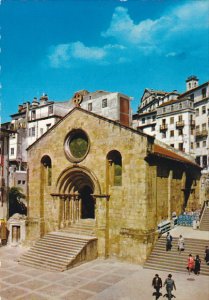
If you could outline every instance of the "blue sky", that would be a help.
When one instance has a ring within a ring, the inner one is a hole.
[[[10,120],[9,115],[17,112],[18,105],[26,101],[30,101],[35,97],[39,97],[46,92],[51,100],[62,101],[70,99],[75,92],[82,89],[86,89],[91,92],[98,90],[104,90],[114,92],[118,91],[132,97],[132,110],[136,111],[141,97],[145,88],[150,88],[171,91],[176,89],[182,93],[185,89],[185,79],[192,74],[197,75],[201,83],[209,80],[208,72],[209,68],[209,0],[202,0],[82,0],[2,0],[0,8],[1,32],[1,113],[3,123]]]

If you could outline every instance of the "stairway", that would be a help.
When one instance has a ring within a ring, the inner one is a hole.
[[[95,259],[97,256],[97,239],[94,233],[93,226],[93,222],[87,222],[81,222],[74,224],[69,228],[63,229],[57,232],[52,232],[47,234],[42,238],[36,242],[34,246],[26,253],[21,257],[19,263],[22,265],[53,271],[63,271],[68,269],[83,262]],[[89,223],[89,225],[85,227],[85,223]]]
[[[67,232],[73,234],[88,236],[96,237],[95,230],[95,220],[93,219],[80,219],[79,222],[74,223],[72,224],[68,227],[64,228],[59,231],[63,232]]]
[[[194,257],[199,254],[201,261],[201,269],[200,274],[209,276],[209,267],[206,263],[204,259],[205,253],[205,246],[209,246],[209,240],[203,240],[191,239],[189,238],[185,239],[185,250],[180,255],[177,249],[178,238],[173,238],[172,246],[173,244],[172,251],[166,251],[166,237],[161,237],[157,242],[151,254],[146,262],[143,267],[148,269],[163,270],[170,272],[187,272],[187,259],[190,252]]]
[[[200,226],[200,230],[207,231],[209,231],[209,207],[206,207],[203,213],[203,215],[201,219]]]

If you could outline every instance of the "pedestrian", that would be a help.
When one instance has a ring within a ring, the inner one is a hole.
[[[172,246],[172,237],[168,231],[166,238],[166,251],[167,251],[171,250]]]
[[[199,255],[196,255],[194,262],[194,273],[197,275],[201,274],[200,273],[201,259],[200,260]]]
[[[152,281],[152,285],[156,291],[156,292],[152,294],[156,296],[156,300],[157,299],[163,294],[160,294],[160,290],[162,287],[162,281],[158,274],[155,274],[155,276]]]
[[[172,297],[176,297],[173,295],[172,294],[172,290],[175,289],[176,291],[176,288],[174,280],[172,279],[172,275],[170,274],[168,274],[168,276],[165,281],[163,286],[166,286],[166,288],[168,300],[171,300]]]
[[[206,264],[209,264],[209,248],[207,245],[205,248],[205,258]]]
[[[189,254],[189,256],[187,262],[187,269],[189,274],[190,276],[190,274],[194,269],[194,257],[193,259],[192,254]]]
[[[182,235],[179,236],[178,245],[178,249],[180,255],[182,251],[184,251],[185,248],[184,239]]]

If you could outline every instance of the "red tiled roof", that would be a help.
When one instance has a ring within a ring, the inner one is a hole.
[[[178,101],[176,100],[172,100],[168,101],[158,106],[160,107],[165,106],[170,104],[175,103]]]
[[[199,165],[192,161],[174,152],[167,149],[156,144],[154,144],[153,153],[155,155],[156,155],[169,158],[173,160],[175,160],[179,161],[183,163],[191,164],[197,167],[202,168]]]

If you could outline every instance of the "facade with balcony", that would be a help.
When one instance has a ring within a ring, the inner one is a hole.
[[[186,82],[186,87],[187,89],[185,93],[181,94],[179,98],[189,97],[193,101],[194,105],[195,115],[195,155],[197,163],[204,169],[208,171],[209,165],[209,141],[208,137],[209,123],[209,82],[206,82],[200,85],[199,84],[199,79],[195,76],[190,76]]]
[[[193,102],[189,99],[183,99],[181,100],[177,100],[171,101],[161,105],[157,109],[157,126],[156,124],[157,129],[156,138],[160,140],[174,148],[187,153],[194,156],[194,144],[195,140],[194,129],[194,113]]]

